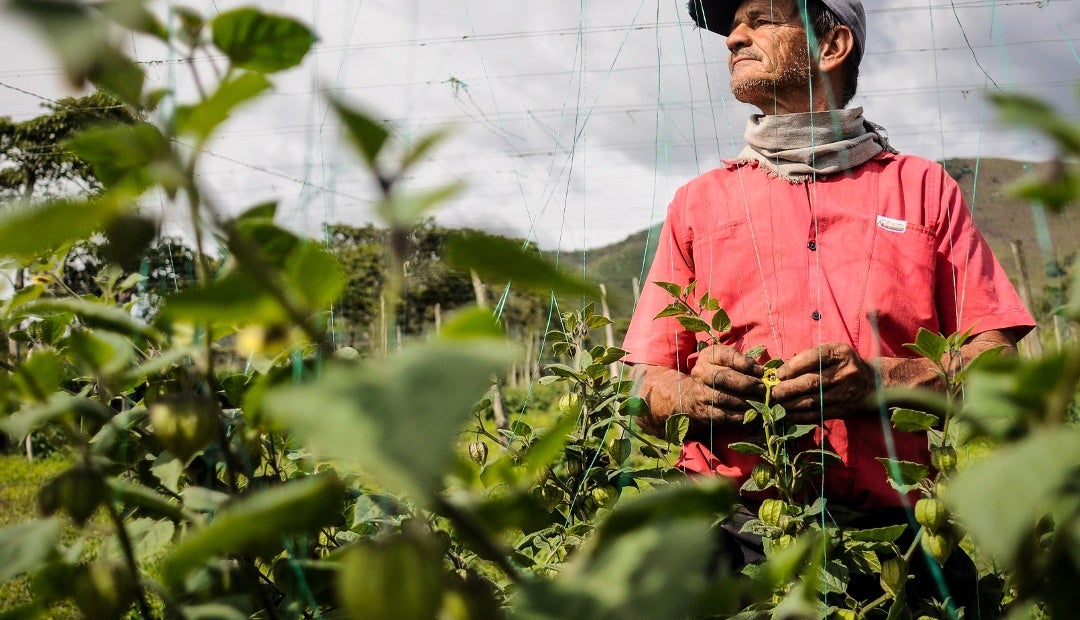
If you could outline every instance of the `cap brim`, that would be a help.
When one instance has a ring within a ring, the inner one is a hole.
[[[688,8],[690,16],[697,26],[725,36],[729,35],[736,10],[742,0],[688,0]]]

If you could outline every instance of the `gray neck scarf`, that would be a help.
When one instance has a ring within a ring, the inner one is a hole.
[[[883,128],[864,119],[861,107],[817,113],[802,113],[778,115],[751,115],[744,135],[748,144],[735,159],[735,163],[757,162],[768,170],[771,175],[796,183],[854,168],[871,159],[882,151],[897,153],[889,144],[887,134]]]

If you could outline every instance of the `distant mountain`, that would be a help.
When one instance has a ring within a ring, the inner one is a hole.
[[[974,219],[1000,261],[1015,283],[1017,279],[1017,266],[1009,243],[1015,240],[1020,242],[1034,298],[1037,302],[1044,297],[1043,287],[1055,283],[1061,266],[1071,262],[1080,248],[1080,205],[1056,216],[1007,195],[1007,187],[1016,180],[1034,172],[1038,165],[1003,159],[949,159],[944,162],[945,169],[957,180],[972,210]],[[636,233],[622,241],[609,245],[576,252],[561,252],[559,260],[563,265],[579,273],[584,263],[586,275],[607,286],[612,317],[628,317],[633,307],[632,283],[635,278],[643,280],[654,251],[659,230],[658,226]]]

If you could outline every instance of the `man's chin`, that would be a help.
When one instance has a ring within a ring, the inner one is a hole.
[[[755,106],[759,108],[769,102],[773,101],[775,92],[771,84],[767,84],[760,81],[738,81],[732,80],[731,85],[731,90],[735,99],[743,103]]]

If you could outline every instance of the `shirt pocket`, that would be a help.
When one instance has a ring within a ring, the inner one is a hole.
[[[904,349],[895,350],[904,343],[914,342],[919,328],[937,329],[937,316],[935,300],[935,240],[932,230],[919,224],[907,223],[903,232],[897,232],[871,222],[874,226],[875,236],[870,256],[868,280],[862,315],[875,314],[881,342],[886,355],[904,353]]]
[[[768,310],[768,299],[775,298],[775,262],[772,255],[773,244],[755,230],[744,220],[732,220],[714,227],[694,242],[693,257],[698,285],[695,291],[695,299],[709,292],[727,313],[732,322],[729,344],[735,345],[741,340],[740,336],[762,326],[766,319]]]

